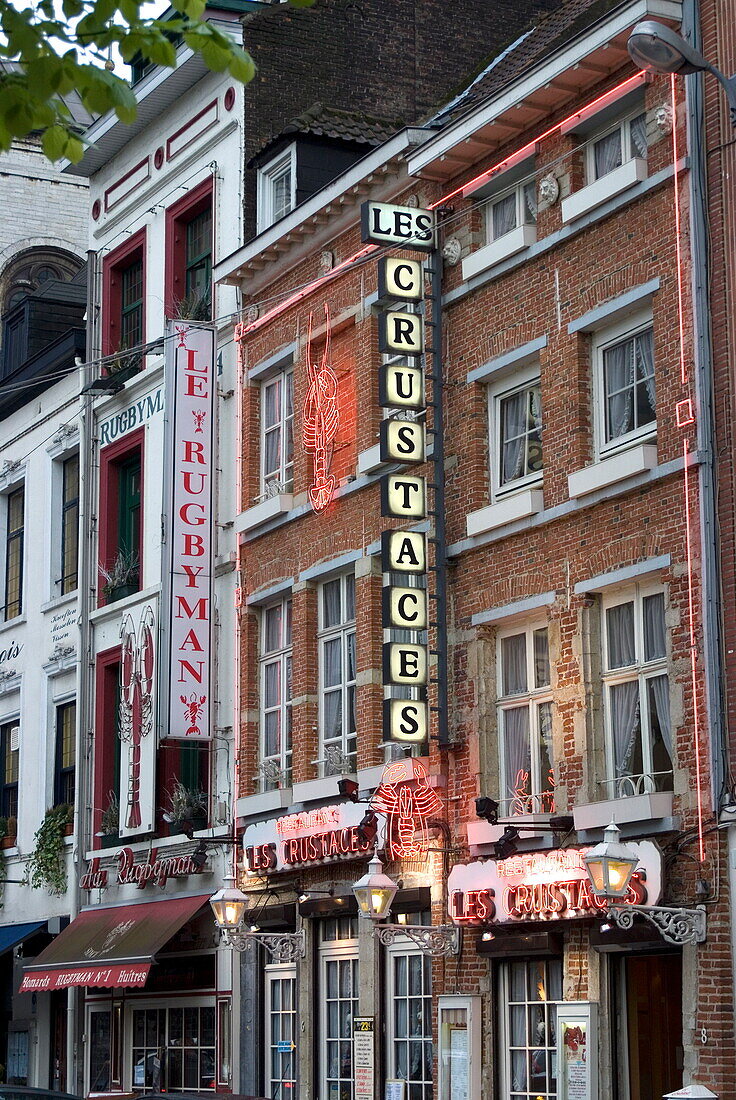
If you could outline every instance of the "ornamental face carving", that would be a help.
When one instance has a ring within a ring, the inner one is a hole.
[[[443,257],[446,263],[450,266],[455,266],[459,261],[461,257],[462,251],[461,243],[457,237],[451,237],[446,240],[443,249]]]
[[[560,192],[559,182],[554,175],[550,174],[542,178],[539,185],[539,204],[547,207],[551,206],[558,200]]]

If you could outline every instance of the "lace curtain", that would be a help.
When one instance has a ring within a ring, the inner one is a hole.
[[[529,707],[525,706],[503,711],[504,753],[507,797],[513,800],[519,791],[530,795],[531,757],[529,731]],[[523,800],[512,807],[510,812],[528,812],[528,808],[523,804]]]

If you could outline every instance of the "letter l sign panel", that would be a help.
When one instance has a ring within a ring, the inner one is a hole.
[[[159,716],[161,737],[191,741],[211,738],[212,608],[214,500],[213,487],[215,424],[214,328],[178,322],[168,328],[166,363],[166,407],[168,430],[164,469],[171,471],[166,504],[166,535],[169,545],[169,567],[165,577],[162,652],[165,679],[158,697],[165,701]]]

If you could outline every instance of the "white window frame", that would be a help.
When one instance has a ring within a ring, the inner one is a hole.
[[[258,170],[257,181],[257,232],[262,233],[277,221],[286,216],[296,207],[296,144],[292,143],[289,147],[272,160]],[[290,172],[290,192],[289,209],[277,218],[274,207],[274,185],[286,170]]]
[[[420,1040],[423,1046],[428,1043],[431,1053],[433,1049],[433,1025],[431,963],[427,956],[417,949],[408,937],[400,937],[385,951],[385,998],[384,1002],[386,1026],[386,1079],[401,1079],[398,1071],[395,1046],[397,1041],[405,1041],[408,1047],[410,1040]],[[407,1026],[409,1017],[408,1010],[408,1002],[413,999],[408,992],[408,979],[409,957],[420,958],[422,965],[422,994],[423,1008],[428,999],[430,1003],[429,1035],[410,1036],[408,1026],[406,1036],[396,1036],[396,1008],[399,999],[407,1001]],[[404,956],[407,960],[407,995],[397,996],[395,984],[395,959]],[[420,1085],[423,1093],[422,1100],[430,1100],[433,1096],[433,1083],[431,1072],[430,1077],[410,1083],[414,1085]],[[429,961],[429,987],[426,989],[425,968]]]
[[[360,977],[358,939],[322,941],[319,946],[319,1033],[318,1083],[317,1094],[321,1098],[330,1096],[327,1087],[327,1078],[328,1060],[327,1054],[328,1026],[327,969],[328,963],[338,961],[349,961],[357,964],[357,983],[359,988]],[[360,1011],[359,1006],[358,987],[349,999],[356,1003],[356,1013]],[[354,1080],[354,1057],[351,1052],[351,1066],[353,1073],[350,1079],[351,1087]],[[352,1048],[353,1038],[352,1019],[349,1039]],[[340,1081],[347,1080],[341,1077]]]
[[[291,715],[291,671],[292,653],[291,594],[260,608],[259,639],[259,759],[261,764],[273,760],[283,774],[283,779],[276,787],[290,787],[293,744],[286,744]],[[279,723],[279,753],[274,755],[266,755],[265,734],[267,708],[269,713],[277,712]],[[266,628],[268,612],[280,608],[281,618],[279,646],[266,652]],[[279,687],[279,701],[274,707],[266,708],[266,669],[274,665],[278,665]],[[268,782],[265,775],[261,772],[260,779],[261,791],[277,789]]]
[[[289,364],[274,372],[260,382],[260,499],[267,499],[274,495],[293,492],[294,458],[294,403],[293,394],[294,372],[293,366]],[[281,433],[280,457],[278,469],[270,471],[265,470],[266,450],[266,435],[277,430]],[[275,384],[279,383],[279,418],[267,429],[265,421],[266,399],[266,390]],[[286,449],[283,442],[291,433],[291,461],[285,461]],[[291,413],[288,413],[287,399],[291,383]]]
[[[614,590],[605,594],[601,602],[601,638],[603,703],[607,780],[604,785],[609,798],[651,793],[657,789],[657,776],[671,774],[674,779],[675,760],[671,761],[671,773],[654,773],[652,765],[652,738],[647,693],[647,681],[666,674],[671,692],[671,678],[669,669],[670,633],[666,623],[668,596],[665,586],[657,582],[638,584],[629,588]],[[640,776],[616,776],[610,700],[610,686],[634,680],[638,681],[643,770]],[[607,610],[628,602],[634,603],[634,635],[636,659],[635,664],[615,669],[609,669]],[[644,601],[646,597],[659,594],[664,596],[665,634],[666,656],[645,661],[644,646]]]
[[[552,688],[552,676],[553,664],[549,648],[549,623],[544,620],[535,620],[528,622],[518,622],[497,630],[496,641],[497,702],[496,706],[498,741],[499,781],[499,797],[504,817],[521,816],[528,814],[550,814],[555,812],[554,798],[549,798],[549,792],[544,790],[540,769],[539,746],[536,732],[539,728],[539,713],[542,704],[551,704],[552,723],[554,719],[554,702]],[[505,711],[521,707],[526,704],[529,712],[529,730],[531,769],[529,793],[522,796],[524,804],[514,805],[516,798],[509,795],[506,786],[506,773],[504,715]],[[502,646],[503,639],[520,635],[525,635],[527,690],[516,694],[504,694]],[[535,687],[534,646],[534,633],[545,629],[547,637],[550,671],[550,684]],[[555,766],[554,752],[552,751],[552,768],[554,773]]]
[[[326,748],[337,746],[348,758],[353,757],[353,772],[357,764],[357,719],[355,731],[348,731],[349,700],[351,687],[357,696],[357,608],[355,604],[355,586],[353,590],[356,615],[351,619],[345,619],[347,581],[350,577],[355,585],[354,572],[349,572],[326,578],[318,587],[318,653],[319,685],[319,755],[322,776],[329,775],[326,758]],[[326,644],[336,639],[340,640],[342,680],[339,686],[326,686],[324,682]],[[326,696],[338,690],[341,694],[341,736],[326,741],[325,734]],[[341,617],[340,623],[328,627],[324,625],[324,585],[339,580]],[[356,678],[351,680],[347,678],[349,647],[351,636],[355,637],[356,651]],[[349,744],[351,740],[355,743],[351,749]]]
[[[611,120],[605,125],[591,133],[585,148],[585,176],[587,185],[592,185],[603,180],[614,171],[633,160],[647,160],[647,152],[643,156],[637,152],[632,153],[633,145],[631,134],[631,123],[642,115],[646,115],[644,104],[640,103],[638,107],[615,119]],[[617,166],[600,176],[595,176],[595,146],[598,142],[616,132],[620,131],[622,158],[621,165]]]
[[[18,478],[9,483],[0,494],[0,582],[2,586],[0,590],[3,601],[0,617],[0,629],[11,624],[17,624],[27,619],[27,580],[28,568],[29,504],[28,483],[25,469]],[[21,608],[20,613],[8,618],[4,617],[7,604],[7,569],[9,521],[9,497],[20,489],[24,490],[23,513],[20,596]]]
[[[601,329],[594,333],[592,344],[593,389],[595,412],[594,421],[597,456],[601,459],[643,442],[656,439],[657,433],[656,407],[657,401],[657,384],[656,353],[654,362],[655,394],[655,421],[606,442],[606,396],[604,372],[604,353],[611,348],[633,338],[649,329],[654,330],[652,311],[643,311],[621,321],[615,325]]]
[[[167,998],[132,1000],[126,1001],[124,1007],[123,1037],[121,1036],[123,1064],[122,1066],[123,1088],[127,1093],[133,1091],[133,1010],[162,1009],[167,1010],[193,1008],[212,1008],[215,1023],[214,1064],[214,1079],[216,1084],[218,1073],[218,1031],[217,1008],[215,994],[197,996],[185,999]],[[216,1096],[216,1085],[209,1089],[202,1088],[177,1090],[187,1092],[206,1092]]]
[[[501,435],[502,431],[501,402],[521,390],[530,389],[536,384],[539,388],[541,401],[541,376],[540,367],[538,363],[500,381],[492,382],[488,386],[489,458],[491,493],[491,500],[495,503],[509,495],[526,488],[543,485],[543,469],[501,484]],[[542,418],[542,434],[544,429],[544,423]]]
[[[445,1016],[459,1012],[465,1013],[467,1040],[467,1067],[459,1067],[461,1073],[465,1068],[468,1083],[467,1095],[470,1100],[481,1096],[481,1037],[482,999],[480,995],[454,995],[440,994],[437,1001],[438,1067],[438,1100],[452,1100],[453,1072],[451,1041],[448,1045],[445,1021]]]
[[[290,1038],[294,1044],[298,1043],[297,1019],[298,1015],[296,999],[297,995],[297,980],[296,967],[292,964],[269,964],[264,968],[265,988],[264,1052],[266,1091],[273,1100],[290,1100],[296,1094],[297,1061],[298,1053],[295,1046],[289,1054],[279,1054],[279,1059],[284,1065],[281,1079],[275,1079],[271,1076],[273,1048],[278,1043],[272,1033],[274,1012],[272,1005],[272,988],[275,982],[289,981],[293,982],[293,993],[292,1010],[285,1013],[281,1008],[278,1013],[280,1017],[291,1016]],[[290,1065],[291,1077],[283,1077]],[[283,1087],[288,1080],[291,1087]]]
[[[525,1018],[528,1027],[529,1006],[537,1004],[545,1006],[551,1020],[556,1024],[556,1005],[565,1003],[564,1001],[541,999],[537,1001],[510,1002],[511,984],[511,967],[516,963],[523,963],[527,968],[530,963],[547,965],[551,962],[558,962],[562,971],[564,961],[560,958],[556,957],[549,959],[505,959],[499,967],[497,993],[498,991],[499,1047],[501,1054],[499,1067],[501,1084],[501,1095],[507,1097],[512,1095],[510,1075],[511,1067],[511,1037],[509,1025],[509,1004],[525,1005]],[[531,1088],[527,1077],[527,1088],[519,1092],[513,1091],[515,1096],[529,1095],[547,1100],[555,1095],[549,1092],[545,1095]],[[518,1047],[513,1049],[524,1049],[527,1053],[526,1064],[528,1068],[528,1052],[541,1048],[527,1042],[524,1048]],[[545,1045],[544,1049],[556,1055],[556,1043],[554,1047]]]
[[[537,226],[537,215],[532,215],[525,200],[525,190],[530,187],[536,192],[536,183],[533,173],[530,179],[525,179],[485,199],[485,239],[488,246],[502,240],[511,233],[524,226]],[[508,198],[512,193],[515,197],[515,225],[504,233],[495,235],[493,224],[493,211],[496,205]]]

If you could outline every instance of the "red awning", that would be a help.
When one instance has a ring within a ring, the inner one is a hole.
[[[111,988],[118,987],[139,987],[144,985],[156,953],[209,899],[209,894],[113,907],[88,909],[79,914],[29,966],[25,967],[20,992],[46,991],[74,986]]]

